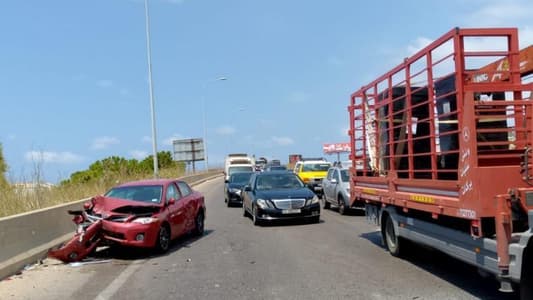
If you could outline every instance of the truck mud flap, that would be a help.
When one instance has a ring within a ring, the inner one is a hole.
[[[62,261],[66,263],[80,261],[92,252],[97,246],[101,240],[102,220],[96,222],[91,224],[81,232],[77,232],[67,243],[61,245],[59,249],[51,249],[48,253],[48,257],[54,258]]]

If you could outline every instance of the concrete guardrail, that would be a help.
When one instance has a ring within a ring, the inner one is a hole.
[[[34,211],[6,217],[0,219],[0,280],[11,275],[16,273],[27,265],[35,262],[46,257],[48,250],[72,238],[75,228],[71,215],[67,214],[67,210],[80,210],[84,202],[91,198],[80,200]],[[222,175],[222,170],[218,170],[205,173],[191,175],[180,178],[193,186]]]

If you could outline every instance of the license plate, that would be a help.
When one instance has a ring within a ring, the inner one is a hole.
[[[317,191],[321,191],[322,189],[322,187],[321,186],[318,186],[314,187],[314,190]]]
[[[283,211],[282,209],[282,214],[292,214],[301,213],[301,209],[284,209]]]

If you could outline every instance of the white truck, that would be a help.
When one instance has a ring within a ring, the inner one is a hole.
[[[237,172],[253,172],[255,169],[255,164],[254,159],[246,154],[242,153],[233,153],[235,154],[230,154],[226,157],[224,167],[224,171],[225,179],[228,180],[230,175]]]

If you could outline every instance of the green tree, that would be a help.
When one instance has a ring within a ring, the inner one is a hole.
[[[0,186],[5,186],[8,184],[5,174],[7,172],[8,168],[8,166],[4,159],[3,152],[2,144],[0,142]]]

